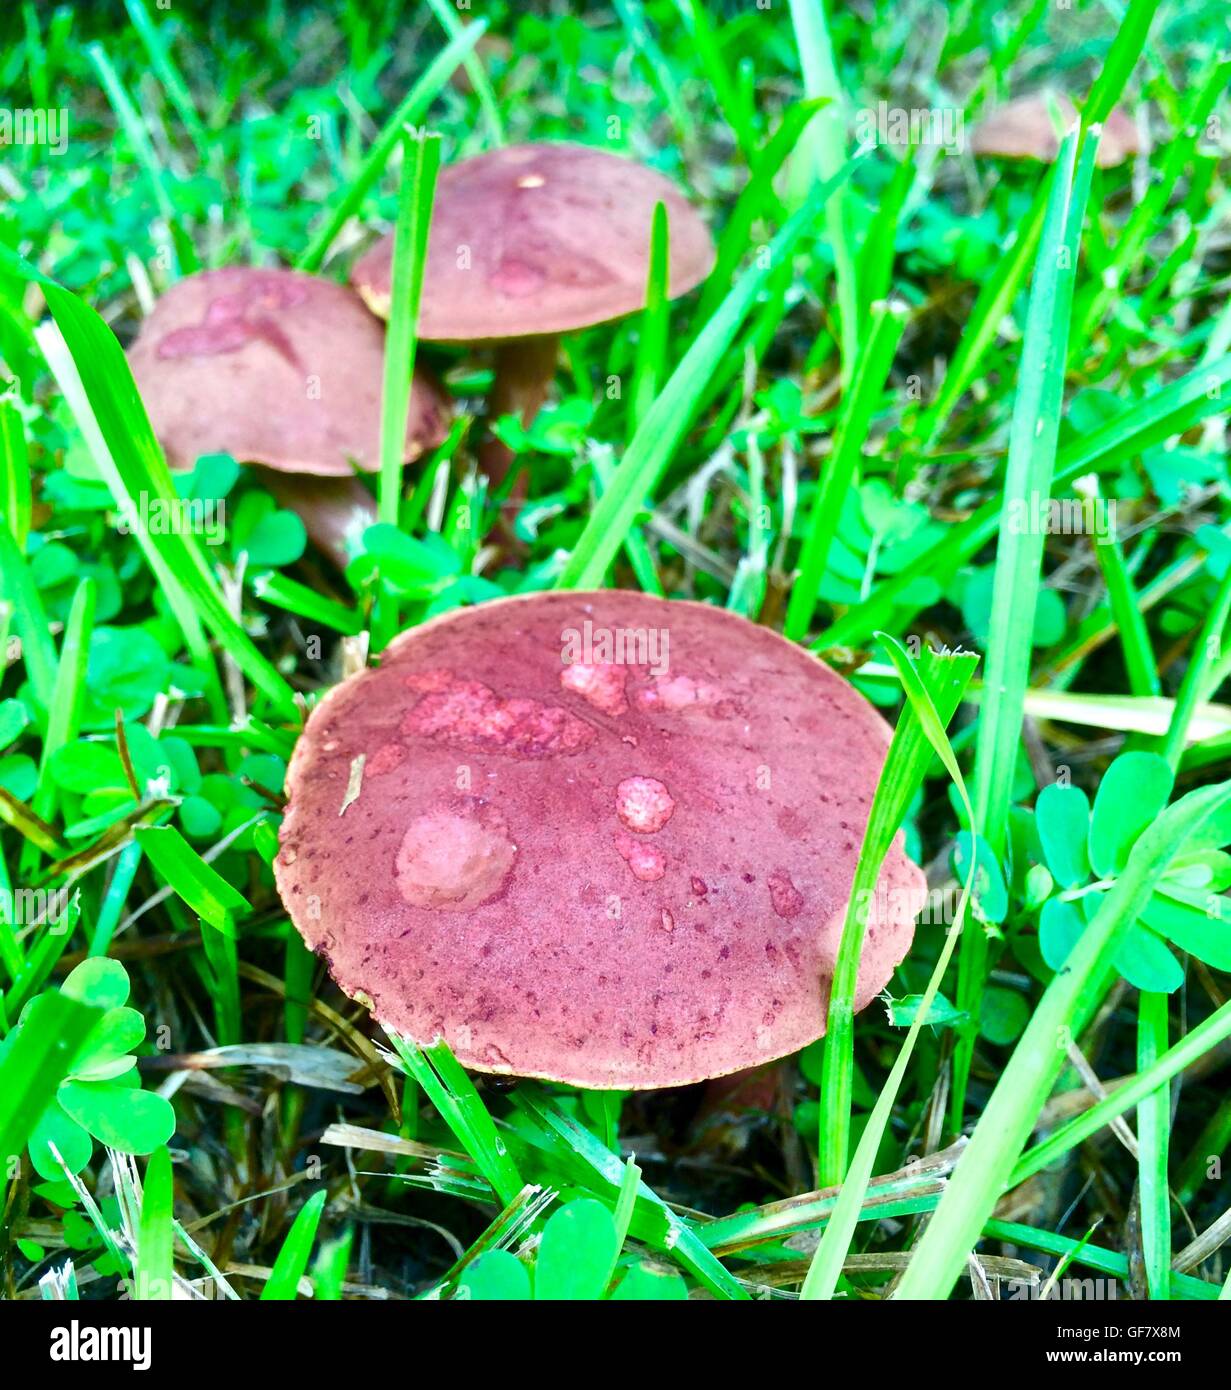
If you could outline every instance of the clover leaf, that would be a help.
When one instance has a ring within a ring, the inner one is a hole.
[[[1130,751],[1113,760],[1101,781],[1092,807],[1081,789],[1056,783],[1043,789],[1036,800],[1035,815],[1043,859],[1058,891],[1042,904],[1039,921],[1039,948],[1050,969],[1060,971],[1104,897],[1124,871],[1136,841],[1166,807],[1173,787],[1173,773],[1164,759],[1149,751]],[[1220,849],[1231,837],[1231,826],[1219,823],[1205,833],[1217,843],[1188,844],[1171,862],[1138,918],[1123,933],[1111,960],[1124,979],[1139,989],[1171,993],[1183,983],[1183,969],[1167,943],[1220,969],[1231,969],[1231,901],[1221,895],[1231,883],[1231,857]]]
[[[77,1174],[91,1161],[94,1140],[126,1154],[147,1154],[168,1141],[175,1129],[174,1109],[162,1096],[142,1090],[132,1052],[146,1037],[143,1015],[127,1005],[131,985],[121,963],[96,956],[81,963],[66,978],[60,992],[105,1011],[74,1055],[67,1076],[33,1129],[28,1147],[31,1162],[40,1176],[53,1182],[64,1175],[56,1151],[69,1171]],[[16,1027],[0,1045],[0,1059],[23,1029],[36,1028],[52,992],[45,992],[29,1001]]]

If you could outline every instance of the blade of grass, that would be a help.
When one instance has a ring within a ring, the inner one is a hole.
[[[70,292],[40,276],[0,246],[0,263],[15,263],[23,277],[38,279],[63,339],[64,352],[45,333],[40,342],[102,474],[167,597],[195,661],[210,682],[217,702],[217,674],[202,634],[202,622],[219,638],[243,672],[280,712],[293,719],[296,714],[295,694],[284,678],[259,651],[229,607],[196,536],[175,527],[151,534],[139,501],[143,493],[173,508],[177,494],[118,340],[97,313]],[[217,713],[224,718],[225,705]]]
[[[202,166],[209,166],[211,154],[211,143],[194,105],[191,94],[143,0],[124,0],[127,13],[147,52],[152,67],[190,137]]]
[[[134,831],[135,839],[161,878],[188,907],[218,932],[234,936],[236,919],[252,914],[249,902],[191,847],[178,830],[169,826],[137,826]]]
[[[836,68],[824,0],[790,0],[790,10],[796,46],[799,54],[805,93],[809,98],[827,98],[830,104],[816,115],[808,127],[804,146],[809,156],[791,175],[796,189],[810,186],[815,175],[828,184],[846,160],[845,99]],[[827,236],[835,261],[843,383],[848,383],[855,369],[860,345],[859,303],[856,256],[847,221],[847,189],[843,183],[830,190],[825,205]]]
[[[882,863],[933,760],[934,719],[938,719],[942,733],[960,702],[979,659],[974,654],[942,655],[923,647],[919,659],[920,674],[909,664],[902,680],[908,699],[899,718],[873,799],[846,910],[829,998],[820,1087],[820,1128],[818,1180],[822,1186],[841,1185],[847,1174],[854,1071],[854,997],[868,914],[873,905]],[[897,640],[882,634],[882,641],[899,672],[904,655]],[[955,782],[964,789],[959,770]]]
[[[881,302],[872,307],[866,341],[849,390],[845,392],[834,432],[832,453],[813,497],[806,538],[801,551],[784,624],[784,635],[793,640],[802,639],[811,625],[831,546],[840,521],[843,501],[856,479],[873,414],[880,403],[907,317],[907,305]]]
[[[1152,1299],[1170,1299],[1171,1247],[1170,1192],[1168,1178],[1171,1117],[1171,1090],[1165,1083],[1142,1100],[1137,1110],[1138,1174],[1142,1245],[1148,1290]],[[1137,1049],[1138,1073],[1146,1071],[1167,1051],[1169,995],[1142,990],[1139,1002]]]
[[[335,239],[352,215],[357,212],[367,192],[380,176],[389,158],[402,139],[405,127],[416,126],[466,55],[470,53],[487,27],[487,21],[481,19],[468,24],[429,65],[380,131],[338,204],[295,262],[295,269],[311,273],[319,269]]]
[[[32,504],[30,464],[23,420],[16,403],[15,391],[0,395],[0,514],[20,554],[24,552],[30,528]]]
[[[461,63],[477,96],[488,127],[491,143],[498,148],[507,142],[499,107],[492,87],[482,62],[475,53],[472,45],[464,50]],[[430,7],[452,43],[464,39],[467,34],[467,27],[458,16],[456,4],[445,0],[428,0]]]
[[[1050,496],[1053,486],[1064,391],[1064,374],[1079,244],[1098,140],[1090,139],[1077,163],[1078,132],[1074,129],[1062,141],[1030,293],[1019,380],[1012,413],[1000,535],[997,547],[987,656],[974,765],[975,818],[993,856],[1004,854],[1014,770],[1017,763],[1045,541],[1043,528],[1021,521],[1029,512],[1030,498]],[[955,1133],[961,1130],[988,955],[987,936],[980,930],[965,934],[960,948],[956,1006],[972,1021],[960,1029],[954,1058],[951,1123]]]
[[[1106,535],[1097,537],[1094,549],[1107,589],[1108,602],[1115,625],[1119,632],[1129,689],[1134,696],[1155,697],[1161,693],[1161,687],[1143,610],[1128,569],[1120,541],[1113,526]]]
[[[260,1294],[261,1301],[292,1301],[297,1298],[299,1282],[305,1274],[328,1192],[323,1188],[308,1199],[298,1213],[279,1251],[269,1277]]]
[[[102,1011],[57,992],[52,992],[40,1006],[36,1026],[23,1028],[0,1064],[0,1161],[6,1173],[11,1171],[33,1131],[66,1075],[81,1044],[101,1017]]]
[[[1173,770],[1177,769],[1200,701],[1207,671],[1217,655],[1225,650],[1223,643],[1228,620],[1231,615],[1231,567],[1220,580],[1216,596],[1195,643],[1176,698],[1170,722],[1157,750],[1169,763]]]
[[[826,1104],[829,1090],[843,1090],[844,1109],[837,1114],[837,1127],[849,1135],[853,1049],[853,998],[863,930],[852,933],[848,928],[863,915],[883,857],[934,756],[940,757],[967,809],[968,824],[975,824],[965,783],[945,730],[978,661],[974,654],[939,654],[923,649],[917,670],[903,647],[887,634],[881,639],[900,674],[908,698],[877,787],[855,879],[863,907],[847,911],[835,971],[823,1062],[821,1122],[822,1154],[829,1153],[842,1188],[812,1260],[800,1296],[805,1299],[830,1299],[837,1287],[872,1176],[874,1165],[906,1070],[961,933],[977,866],[973,855],[954,918],[915,1017],[868,1120],[849,1169],[845,1162],[845,1146],[826,1142],[824,1135],[835,1128],[835,1117]],[[832,1060],[834,1003],[841,989],[843,1005],[840,1015],[846,1037],[841,1054]],[[830,1069],[844,1074],[842,1086],[825,1086]],[[824,1162],[820,1182],[826,1182]],[[874,867],[865,873],[865,861]]]
[[[390,1040],[407,1073],[415,1079],[505,1205],[511,1202],[525,1185],[475,1086],[443,1040],[429,1047],[421,1047],[390,1032]]]
[[[173,1182],[170,1155],[166,1146],[160,1146],[150,1156],[143,1179],[135,1277],[134,1299],[170,1301],[173,1287]]]
[[[416,330],[437,173],[441,155],[441,136],[407,130],[403,133],[403,159],[392,263],[390,322],[385,347],[380,436],[380,471],[378,485],[378,520],[397,527],[407,424],[417,340]]]
[[[57,673],[39,765],[38,783],[32,803],[33,812],[46,821],[53,815],[56,801],[56,790],[49,773],[50,760],[57,750],[77,737],[86,690],[85,671],[89,643],[93,628],[96,599],[96,586],[94,580],[86,578],[81,580],[74,594],[61,647]]]
[[[54,698],[57,664],[57,657],[41,596],[30,574],[29,566],[8,529],[0,527],[0,572],[6,603],[10,604],[21,646],[21,656],[38,702],[45,708],[49,708]]]
[[[738,266],[748,252],[752,230],[757,221],[768,217],[778,209],[779,201],[774,191],[774,181],[783,164],[796,148],[812,117],[828,104],[828,97],[794,103],[785,111],[776,130],[756,154],[749,178],[736,201],[718,242],[714,268],[705,283],[692,321],[699,326],[708,323],[728,292]]]

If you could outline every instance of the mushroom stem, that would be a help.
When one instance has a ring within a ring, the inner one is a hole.
[[[555,373],[559,341],[558,335],[544,335],[505,341],[496,349],[495,377],[488,401],[489,424],[505,414],[516,414],[526,426],[530,425],[547,397]],[[512,452],[492,434],[479,449],[479,461],[483,472],[493,485],[498,485],[506,476],[513,458]],[[509,501],[516,501],[525,495],[525,483],[519,480]]]
[[[378,521],[376,505],[371,493],[356,476],[328,477],[286,474],[266,469],[261,471],[263,484],[279,503],[299,516],[312,543],[342,571],[355,553],[364,530]]]

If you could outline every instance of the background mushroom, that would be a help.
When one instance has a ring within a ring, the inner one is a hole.
[[[129,362],[156,433],[173,469],[191,469],[201,454],[223,452],[266,469],[263,481],[281,502],[300,515],[312,540],[342,567],[348,561],[350,544],[377,518],[373,498],[354,473],[378,469],[384,333],[354,293],[343,285],[288,270],[230,268],[201,272],[176,282],[158,301],[129,350]],[[448,407],[439,388],[418,373],[412,387],[404,458],[409,462],[444,439]]]
[[[682,295],[707,277],[715,260],[712,240],[702,219],[667,177],[634,161],[575,144],[526,144],[500,149],[445,167],[438,181],[417,329],[421,340],[458,343],[491,343],[496,349],[496,374],[488,404],[489,420],[511,412],[529,424],[545,400],[556,367],[558,335],[622,317],[645,306],[653,212],[663,202],[668,214],[669,296]],[[393,239],[388,235],[354,265],[352,280],[373,311],[389,317]],[[479,451],[484,472],[496,481],[505,475],[512,455],[494,438]]]
[[[315,708],[293,755],[276,872],[279,892],[304,940],[325,957],[340,988],[367,1003],[380,1023],[423,1044],[443,1036],[466,1067],[601,1088],[639,1089],[683,1085],[793,1053],[823,1033],[829,982],[867,815],[889,740],[888,726],[857,692],[805,651],[760,626],[709,605],[606,591],[536,594],[453,612],[401,635],[383,653],[380,666],[341,683]],[[922,873],[894,846],[870,911],[856,1002],[862,1008],[883,988],[909,948],[925,889]]]
[[[1051,111],[1053,101],[1060,115],[1062,131],[1076,119],[1078,113],[1072,101],[1064,94],[1037,92],[1014,100],[994,110],[976,126],[971,139],[971,149],[975,154],[1005,158],[1050,162],[1056,158],[1060,143]],[[1118,166],[1139,152],[1140,142],[1136,125],[1124,108],[1117,106],[1112,109],[1103,124],[1102,134],[1096,156],[1096,164],[1102,168]]]

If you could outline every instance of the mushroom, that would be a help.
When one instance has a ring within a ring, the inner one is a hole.
[[[1060,115],[1062,128],[1071,124],[1078,117],[1073,102],[1063,94],[1040,92],[1016,99],[992,111],[974,130],[971,141],[972,152],[982,155],[1053,163],[1058,153],[1059,139],[1050,109],[1053,102]],[[1110,111],[1103,125],[1095,162],[1101,168],[1113,167],[1124,163],[1140,151],[1138,131],[1132,117],[1118,105]]]
[[[464,1066],[483,1072],[539,1077],[592,1088],[645,1089],[682,1085],[748,1068],[793,1052],[822,1035],[837,949],[865,826],[891,732],[859,693],[803,649],[736,615],[704,604],[619,591],[535,593],[450,612],[402,634],[383,652],[380,665],[341,682],[313,709],[292,758],[275,875],[281,897],[306,944],[326,958],[335,981],[389,1029],[422,1045],[443,1037]],[[926,884],[897,842],[869,905],[855,1007],[868,1006],[907,952]]]
[[[314,542],[343,568],[360,533],[377,519],[373,498],[353,471],[378,469],[384,333],[356,295],[345,286],[290,270],[227,268],[196,273],[175,283],[157,302],[128,351],[129,365],[172,469],[191,469],[200,455],[219,451],[264,467],[263,481],[281,502],[298,512]],[[413,381],[404,458],[410,462],[445,437],[447,406],[440,390],[420,373]]]
[[[496,376],[488,403],[489,420],[511,412],[529,425],[546,398],[555,371],[559,335],[629,315],[645,306],[653,211],[660,201],[668,213],[669,295],[678,297],[704,280],[714,264],[714,245],[703,221],[670,180],[650,168],[611,154],[570,143],[521,145],[499,149],[446,167],[439,177],[420,304],[418,335],[424,341],[489,344],[495,347]],[[388,235],[354,264],[351,279],[375,313],[389,316],[393,241]],[[499,440],[489,439],[479,453],[486,475],[497,482],[506,475],[512,454]]]

